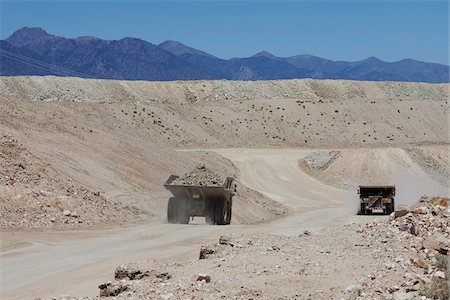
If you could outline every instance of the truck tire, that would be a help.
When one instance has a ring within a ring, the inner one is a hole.
[[[225,225],[225,203],[223,199],[216,199],[214,206],[215,206],[215,217],[214,217],[216,225]]]
[[[365,205],[366,204],[362,203],[360,205],[359,215],[364,215],[366,214]]]
[[[188,200],[185,198],[177,198],[177,223],[182,224],[188,224],[190,219],[189,204]]]
[[[231,223],[232,207],[232,202],[231,199],[228,203],[228,206],[225,220],[225,224],[228,225]]]
[[[393,212],[394,212],[395,208],[394,210],[394,202],[392,199],[392,202],[387,205],[386,208],[386,214],[389,215]]]
[[[391,206],[391,213],[395,211],[395,203],[394,199],[392,199]]]
[[[205,217],[206,223],[210,225],[214,225],[215,223],[215,213],[214,204],[214,200],[208,199],[210,200],[206,200],[205,207]]]
[[[167,213],[167,221],[172,224],[177,223],[177,200],[175,197],[171,197],[168,202]]]

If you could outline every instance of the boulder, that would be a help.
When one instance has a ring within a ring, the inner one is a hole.
[[[124,284],[121,282],[109,282],[99,285],[100,293],[100,297],[113,297],[117,296],[128,289],[128,286]]]
[[[219,240],[219,244],[224,245],[229,245],[230,243],[230,238],[227,236],[220,236]]]
[[[115,271],[115,279],[121,279],[138,280],[150,275],[150,271],[142,271],[138,266],[134,265],[120,265],[122,266],[117,267]]]
[[[444,279],[446,278],[445,273],[442,271],[437,271],[432,275],[439,278]]]
[[[202,246],[199,254],[199,259],[205,259],[209,257],[211,255],[215,253],[216,252],[212,249],[207,248],[206,246]]]
[[[427,214],[429,211],[427,207],[423,206],[415,208],[414,213],[417,214]]]
[[[359,285],[349,284],[346,288],[344,292],[348,295],[346,298],[346,299],[350,300],[354,300],[358,298],[360,296],[361,292],[361,286]]]
[[[196,281],[203,281],[207,283],[210,283],[211,282],[211,278],[210,275],[204,274],[198,274],[197,279],[196,277]]]
[[[441,206],[445,208],[449,207],[449,204],[447,200],[442,198],[438,198],[436,199],[431,203],[436,206]]]
[[[393,214],[394,219],[405,216],[405,215],[409,213],[409,209],[399,208],[395,210]]]
[[[414,263],[419,267],[424,269],[428,269],[428,265],[429,266],[427,262],[426,261],[422,259],[419,259]]]
[[[423,247],[427,249],[433,249],[438,251],[442,254],[446,255],[448,253],[449,247],[449,241],[443,234],[438,232],[434,232],[432,235],[425,237],[423,244]]]

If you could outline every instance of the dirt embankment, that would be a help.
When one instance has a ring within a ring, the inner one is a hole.
[[[450,192],[449,180],[450,176],[448,167],[450,163],[450,145],[430,145],[428,146],[410,146],[403,148],[382,148],[360,149],[321,150],[315,151],[299,161],[300,167],[309,175],[325,183],[340,188],[355,190],[358,185],[377,184],[383,185],[396,184],[400,196],[407,191],[420,194],[409,194],[408,197],[413,199],[430,192],[436,195],[448,196]]]
[[[141,215],[137,209],[119,204],[109,200],[98,192],[83,187],[76,183],[70,178],[53,169],[50,165],[31,153],[22,145],[10,135],[0,130],[0,228],[6,229],[11,228],[58,228],[89,227],[97,225],[112,225],[138,223],[141,219]]]
[[[350,146],[399,145],[423,143],[449,143],[449,125],[448,84],[397,83],[389,82],[367,82],[328,80],[293,80],[242,82],[217,81],[163,82],[150,82],[78,79],[51,77],[4,77],[0,79],[0,96],[33,103],[33,110],[40,111],[43,116],[32,121],[43,127],[49,127],[48,120],[58,121],[51,126],[77,136],[96,136],[98,125],[113,127],[120,132],[134,131],[145,137],[153,139],[159,146],[204,148],[209,147],[342,147]],[[65,121],[71,115],[88,120],[90,116],[98,121],[73,126]],[[8,117],[15,113],[8,109],[0,115],[9,123]],[[14,116],[19,120],[26,118],[26,114]],[[69,115],[64,114],[57,108],[63,108]]]
[[[134,191],[142,199],[151,199],[150,203],[132,199],[133,193],[127,197],[121,194],[108,193],[100,184],[100,189],[92,189],[96,185],[91,182],[90,187],[86,187],[59,171],[55,170],[52,165],[33,154],[9,134],[2,133],[0,137],[0,163],[1,167],[0,178],[0,206],[2,219],[1,228],[64,228],[87,227],[102,225],[115,225],[141,223],[145,220],[158,219],[165,220],[166,201],[171,195],[161,186],[166,174],[159,174],[160,179],[142,190]],[[233,217],[233,223],[247,224],[265,220],[269,220],[286,213],[286,208],[255,191],[248,189],[237,181],[237,193],[234,199],[234,206],[236,211]],[[214,153],[207,152],[199,153],[181,153],[173,152],[173,158],[180,161],[173,169],[175,173],[182,174],[200,161],[209,161],[208,165],[213,167],[218,172],[223,172],[232,176],[236,176],[236,171],[231,163]],[[91,177],[88,168],[78,182],[88,181]],[[74,173],[70,168],[68,173],[78,176],[79,169]],[[151,176],[159,170],[149,169]],[[164,165],[163,169],[169,169],[170,165]]]
[[[249,82],[210,81],[178,82],[148,82],[82,79],[53,77],[0,77],[0,128],[20,141],[30,152],[49,163],[63,177],[68,177],[87,190],[98,192],[115,203],[136,208],[153,219],[165,220],[167,199],[171,196],[161,185],[170,174],[182,174],[201,162],[222,174],[234,176],[239,175],[230,162],[213,153],[177,152],[174,148],[258,147],[263,148],[346,146],[354,147],[448,143],[449,128],[445,125],[449,117],[448,102],[448,85],[443,84],[298,80]],[[286,208],[277,202],[238,184],[238,195],[235,199],[234,222],[247,223],[270,219],[286,213]],[[324,172],[339,164],[339,156]]]

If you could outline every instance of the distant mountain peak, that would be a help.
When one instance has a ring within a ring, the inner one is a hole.
[[[157,46],[159,47],[174,54],[178,56],[185,54],[190,54],[204,56],[212,58],[216,58],[216,57],[210,54],[190,47],[180,42],[172,40],[167,40]]]
[[[374,56],[370,56],[372,57],[367,57],[369,58],[362,60],[365,62],[372,62],[376,63],[383,62],[384,64],[384,61]]]
[[[22,46],[30,42],[41,39],[50,37],[54,36],[49,34],[43,29],[38,27],[24,27],[16,31],[10,36],[6,39],[6,41],[13,45],[18,46]]]
[[[137,38],[129,37],[125,37],[123,38],[118,41],[129,42],[144,42],[144,40]]]
[[[177,46],[188,47],[185,45],[180,42],[172,40],[167,40],[163,42],[158,45],[159,46],[166,46],[166,47],[170,46],[179,47]]]
[[[267,58],[276,59],[277,57],[270,53],[266,51],[263,51],[258,53],[252,56],[255,57],[265,57]]]

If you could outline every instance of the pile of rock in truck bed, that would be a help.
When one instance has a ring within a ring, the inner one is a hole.
[[[198,164],[195,169],[183,175],[171,182],[172,185],[187,185],[208,186],[219,186],[222,182],[223,177],[215,172],[209,169],[203,164]]]

